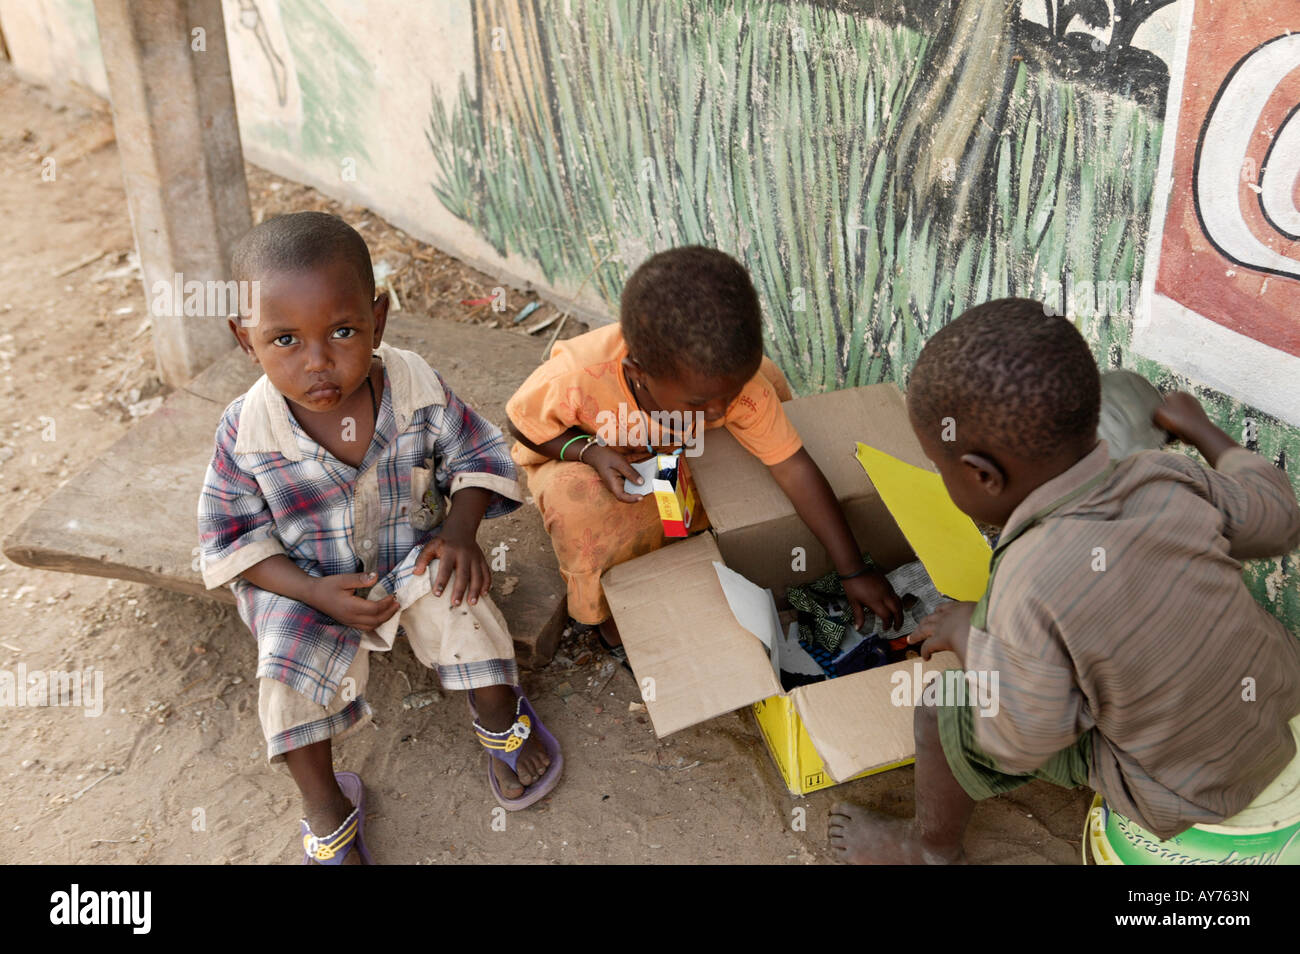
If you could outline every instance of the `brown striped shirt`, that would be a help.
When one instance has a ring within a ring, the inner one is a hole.
[[[976,742],[1008,773],[1029,773],[1087,731],[1093,737],[1090,782],[1114,808],[1165,839],[1195,824],[1223,820],[1247,806],[1296,754],[1288,723],[1300,710],[1300,642],[1254,600],[1242,579],[1240,559],[1283,555],[1300,544],[1300,508],[1284,473],[1252,452],[1237,447],[1222,454],[1216,471],[1181,454],[1151,451],[1127,457],[1101,483],[1054,511],[1008,544],[989,592],[986,629],[971,628],[966,664],[969,670],[998,671],[999,705],[995,715],[975,718]],[[1108,449],[1104,441],[1087,457],[1028,496],[1006,522],[1004,536],[1108,468]]]

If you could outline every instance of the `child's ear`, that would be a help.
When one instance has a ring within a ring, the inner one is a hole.
[[[1002,493],[1006,486],[1006,474],[998,463],[992,458],[978,452],[967,452],[961,456],[960,460],[963,466],[963,473],[971,483],[990,496],[997,496]]]
[[[633,390],[644,387],[645,372],[635,360],[629,356],[624,358],[623,363],[629,383],[633,386]]]
[[[244,327],[240,318],[236,316],[232,316],[228,318],[228,327],[242,350],[251,357],[254,362],[258,361],[255,353],[252,348],[246,328]]]
[[[390,299],[387,292],[379,292],[372,303],[372,315],[374,323],[374,332],[372,348],[377,348],[381,343],[386,324],[386,319],[389,309]]]

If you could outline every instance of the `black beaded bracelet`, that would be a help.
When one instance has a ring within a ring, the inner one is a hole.
[[[840,581],[847,581],[873,572],[872,567],[864,567],[864,568],[849,575],[837,574]]]

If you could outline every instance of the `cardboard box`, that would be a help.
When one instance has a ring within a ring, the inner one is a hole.
[[[896,706],[895,672],[914,673],[914,662],[904,662],[783,692],[767,649],[733,614],[713,563],[718,560],[783,601],[786,585],[811,580],[830,569],[830,560],[760,461],[744,451],[724,429],[707,431],[703,454],[693,461],[694,480],[713,530],[610,569],[602,581],[658,737],[752,704],[761,732],[790,791],[800,794],[912,762],[914,755],[912,699]],[[918,557],[854,454],[858,440],[933,474],[908,423],[902,395],[892,383],[817,395],[785,403],[786,411],[842,504],[857,539],[886,570]],[[925,672],[958,666],[957,656],[942,652],[924,666]]]
[[[724,427],[706,431],[701,445],[703,453],[691,462],[696,486],[726,565],[762,587],[773,589],[780,602],[785,586],[810,582],[832,569],[830,558],[761,462],[742,447]],[[859,440],[927,471],[932,469],[910,427],[902,393],[892,383],[830,392],[785,402],[787,415],[840,502],[855,537],[886,571],[914,559],[912,549],[853,454]],[[799,567],[797,546],[803,549],[804,568]]]

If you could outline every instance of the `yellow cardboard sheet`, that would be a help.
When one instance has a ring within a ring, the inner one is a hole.
[[[865,444],[857,443],[857,458],[915,553],[926,568],[938,591],[956,600],[979,601],[987,585],[990,548],[970,518],[960,511],[950,498],[938,474],[912,465]]]

